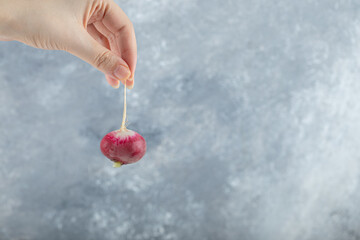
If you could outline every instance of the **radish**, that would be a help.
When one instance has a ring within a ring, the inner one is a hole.
[[[143,137],[139,134],[134,131],[127,129],[125,125],[126,115],[126,86],[125,84],[124,97],[124,106],[122,123],[120,129],[111,132],[104,136],[100,144],[100,148],[103,154],[112,161],[114,162],[114,167],[119,167],[126,164],[134,163],[140,160],[144,155],[146,151],[146,143]]]

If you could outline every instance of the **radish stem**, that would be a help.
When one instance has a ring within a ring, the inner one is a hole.
[[[126,82],[125,80],[124,89],[124,102],[123,117],[122,122],[120,130],[126,130],[125,122],[126,120]]]

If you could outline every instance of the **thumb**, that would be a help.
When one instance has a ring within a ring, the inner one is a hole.
[[[112,79],[112,81],[108,81],[110,85],[111,85],[116,89],[119,85],[119,80],[124,84],[127,79],[131,76],[131,72],[126,62],[120,57],[99,43],[93,38],[84,30],[82,30],[80,36],[77,36],[77,40],[75,41],[69,46],[68,51],[69,52],[87,62],[102,72],[107,76],[107,79]]]

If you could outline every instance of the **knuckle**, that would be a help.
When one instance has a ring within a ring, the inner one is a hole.
[[[111,65],[112,61],[112,55],[110,51],[105,51],[97,55],[94,62],[96,68],[97,67],[99,69],[109,70],[109,65]]]
[[[117,36],[116,35],[112,33],[107,33],[105,37],[107,38],[109,42],[113,43],[117,42],[116,41]]]

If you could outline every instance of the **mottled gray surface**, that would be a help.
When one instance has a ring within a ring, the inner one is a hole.
[[[107,85],[102,75],[87,64],[64,52],[36,50],[16,42],[0,42],[0,240],[146,240],[150,239],[193,240],[360,240],[360,230],[360,2],[348,0],[301,1],[237,0],[218,1],[200,0],[128,1],[119,2],[135,24],[139,49],[139,59],[135,88],[129,93],[128,110],[129,128],[141,133],[147,139],[148,151],[144,159],[138,163],[117,169],[99,151],[99,142],[104,134],[121,126],[122,91],[113,89]]]

